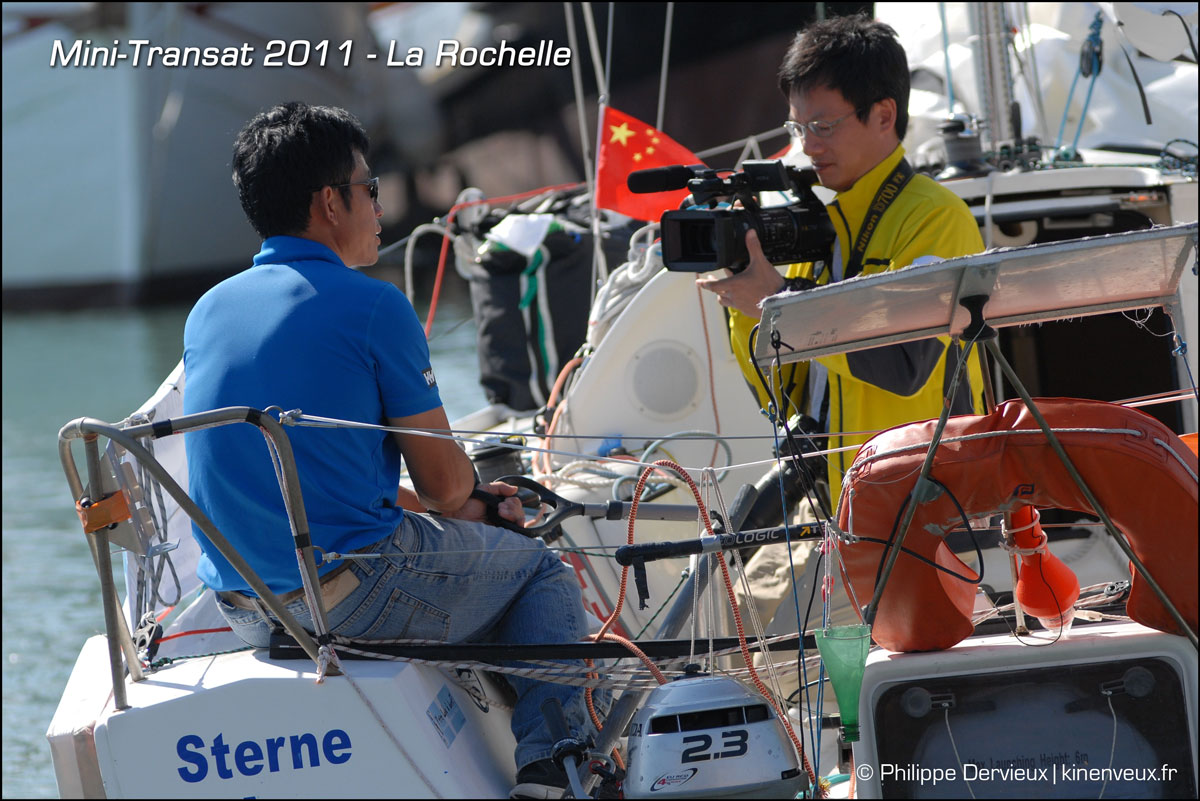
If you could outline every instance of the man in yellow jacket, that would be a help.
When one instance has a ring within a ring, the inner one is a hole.
[[[838,194],[827,207],[838,238],[829,264],[793,264],[782,274],[766,260],[753,230],[745,236],[751,261],[744,271],[724,278],[711,274],[698,278],[698,286],[716,293],[721,304],[729,309],[731,345],[764,408],[768,400],[749,357],[749,333],[759,320],[761,301],[784,290],[827,283],[982,251],[984,246],[975,220],[962,199],[926,176],[911,173],[901,143],[908,123],[909,71],[905,54],[891,27],[860,15],[819,21],[797,35],[780,68],[779,84],[790,105],[787,127],[809,156],[821,184]],[[803,412],[827,434],[830,449],[863,443],[876,431],[909,422],[937,417],[961,350],[946,337],[819,358],[782,367],[777,378],[794,412]],[[791,586],[791,571],[783,549],[763,548],[747,567],[761,617],[768,621]],[[982,412],[982,377],[978,356],[973,353],[967,368],[968,380],[950,400],[952,414]],[[828,456],[828,493],[835,502],[839,496],[842,477],[855,457],[852,449]]]

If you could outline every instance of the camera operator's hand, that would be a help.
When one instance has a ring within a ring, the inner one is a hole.
[[[727,278],[717,278],[710,274],[697,278],[696,283],[699,287],[715,293],[720,304],[725,307],[733,308],[752,318],[758,318],[762,312],[758,305],[767,297],[783,290],[784,280],[777,270],[766,258],[762,251],[756,232],[750,229],[744,236],[749,259],[748,266],[739,273],[733,274],[726,270]]]

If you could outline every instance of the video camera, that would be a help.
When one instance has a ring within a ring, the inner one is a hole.
[[[835,233],[824,204],[814,195],[815,171],[785,166],[780,160],[752,160],[743,162],[743,170],[720,178],[718,171],[698,166],[675,166],[632,172],[627,179],[628,188],[636,194],[689,188],[694,206],[708,204],[709,208],[665,212],[661,219],[663,261],[668,271],[705,272],[727,267],[736,274],[749,265],[744,233],[752,228],[756,231],[765,256],[773,264],[830,260]],[[757,196],[764,191],[782,191],[790,189],[798,200],[786,206],[761,208]],[[719,199],[740,200],[743,208],[715,208]]]

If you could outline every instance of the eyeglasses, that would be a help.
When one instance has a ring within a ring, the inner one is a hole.
[[[806,132],[810,132],[821,138],[826,138],[832,135],[836,126],[847,117],[857,113],[858,109],[855,109],[830,122],[815,120],[803,124],[789,119],[784,122],[783,126],[792,137],[805,138]]]
[[[351,182],[346,184],[336,185],[331,185],[332,188],[339,188],[359,185],[363,185],[368,187],[369,194],[372,201],[377,201],[379,192],[379,177],[376,176],[362,181]]]

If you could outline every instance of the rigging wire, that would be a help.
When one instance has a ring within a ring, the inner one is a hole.
[[[673,18],[674,2],[667,2],[666,7],[666,13],[663,43],[663,53],[660,71],[659,96],[656,123],[656,129],[664,131],[664,117],[666,97],[666,90]]]
[[[582,163],[589,197],[594,197],[595,177],[593,173],[592,151],[587,130],[583,88],[579,54],[579,48],[573,9],[570,2],[563,2],[567,28],[568,41],[571,51],[576,56],[571,59],[571,70],[577,119],[581,144]]]
[[[954,115],[955,98],[951,64],[949,52],[949,41],[945,2],[937,2],[941,25],[945,78],[948,102],[948,114]]]
[[[582,3],[584,19],[598,92],[597,103],[596,139],[597,153],[593,186],[599,187],[600,155],[603,148],[603,141],[605,110],[609,103],[609,92],[606,72],[599,60],[599,45],[596,33],[595,22],[590,3]],[[593,301],[598,287],[607,277],[607,265],[601,242],[600,229],[600,212],[595,203],[595,197],[593,193],[590,206],[593,241],[593,258],[590,291]],[[613,14],[610,6],[609,19],[610,27],[609,44],[611,48],[611,26]],[[576,102],[582,104],[582,96]]]

